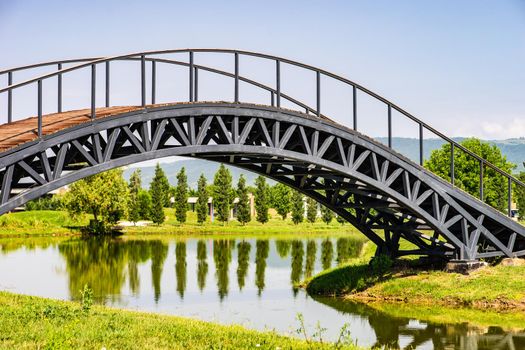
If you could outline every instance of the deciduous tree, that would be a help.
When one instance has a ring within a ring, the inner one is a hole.
[[[480,168],[479,161],[456,148],[454,152],[454,185],[479,198],[480,180]],[[506,178],[502,176],[492,169],[488,167],[484,167],[483,177],[484,189],[484,202],[503,212],[506,212],[507,195],[508,191]],[[515,166],[503,156],[500,149],[496,146],[475,138],[469,138],[462,141],[461,145],[503,170],[510,173]],[[440,149],[433,151],[429,159],[425,162],[424,166],[434,173],[450,182],[451,176],[450,158],[451,156],[451,145],[447,143],[443,145]]]
[[[101,234],[109,232],[109,225],[114,224],[122,217],[126,215],[129,197],[128,186],[122,175],[122,170],[118,169],[114,169],[96,175],[90,176],[73,183],[64,198],[68,212],[73,216],[77,216],[83,213],[88,213],[92,214],[94,219],[90,224],[90,232],[97,234]]]

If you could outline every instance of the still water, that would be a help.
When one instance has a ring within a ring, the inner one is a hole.
[[[357,255],[364,241],[350,238],[319,237],[305,239],[253,238],[203,239],[172,236],[159,239],[143,238],[102,240],[64,239],[32,239],[0,240],[0,289],[19,293],[77,301],[85,283],[92,287],[96,301],[110,306],[185,316],[227,324],[234,323],[261,330],[273,329],[281,333],[294,336],[299,325],[296,319],[298,313],[303,314],[309,334],[313,334],[318,323],[326,330],[323,339],[336,339],[342,326],[348,324],[353,337],[359,345],[368,346],[387,345],[392,348],[425,349],[525,349],[525,332],[505,332],[497,327],[476,328],[466,324],[435,324],[407,318],[394,317],[362,304],[344,302],[331,298],[310,297],[301,289],[294,287],[296,282]]]

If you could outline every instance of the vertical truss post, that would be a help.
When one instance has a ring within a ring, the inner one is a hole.
[[[62,75],[60,72],[57,76],[57,112],[60,113],[62,112]],[[58,71],[61,71],[62,69],[62,64],[60,63],[58,63]]]
[[[271,105],[272,107],[275,106],[275,96],[273,91],[270,91],[271,99]]]
[[[12,121],[12,90],[11,88],[8,92],[8,123],[11,123]],[[8,86],[12,85],[13,81],[13,74],[12,72],[8,72]]]
[[[105,63],[105,106],[108,107],[110,106],[110,63],[111,62],[107,61]]]
[[[151,103],[154,104],[156,103],[156,62],[157,61],[153,60],[151,62],[151,76],[152,74],[151,80],[152,78],[151,85],[152,83],[151,92]]]
[[[276,106],[279,107],[280,107],[280,99],[281,95],[280,82],[280,61],[278,60],[276,60]]]
[[[144,107],[145,107],[146,103],[146,81],[145,62],[145,55],[141,55],[141,106]]]
[[[193,73],[194,69],[194,56],[192,51],[190,51],[189,54],[189,102],[193,102],[194,100],[194,79]]]
[[[92,63],[91,68],[91,117],[92,121],[95,120],[96,116],[96,108],[95,110],[96,104],[96,65]]]
[[[508,178],[508,216],[511,217],[512,217],[511,211],[512,197],[512,179],[509,175],[507,178]]]
[[[455,147],[453,141],[451,144],[450,163],[450,181],[453,186],[455,183],[455,179],[454,160],[454,149]]]
[[[355,85],[353,85],[353,128],[356,132],[357,130],[357,89]]]
[[[236,51],[235,54],[235,69],[234,67],[235,72],[235,76],[234,91],[235,89],[234,96],[234,102],[237,103],[239,102],[239,55]]]
[[[37,100],[38,126],[37,125],[38,138],[41,139],[42,137],[42,80],[38,80],[37,86],[38,96]]]
[[[388,147],[392,148],[392,107],[389,103],[388,106]]]
[[[195,102],[198,101],[198,69],[196,66],[194,69],[194,100]]]
[[[421,123],[419,123],[419,162],[422,167],[424,161],[423,138],[423,124]]]
[[[320,117],[321,115],[321,76],[319,71],[317,71],[316,74],[316,99],[317,103],[316,106],[317,112],[317,116]]]
[[[484,164],[483,160],[480,160],[480,169],[479,188],[479,192],[480,200],[483,201],[484,199],[484,184],[483,180],[484,174]]]

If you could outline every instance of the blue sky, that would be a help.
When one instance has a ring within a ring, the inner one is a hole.
[[[213,47],[245,49],[278,55],[308,63],[348,77],[393,101],[440,130],[454,136],[476,136],[493,139],[525,136],[525,0],[475,1],[275,1],[115,1],[1,0],[0,5],[0,26],[1,68],[61,58],[108,55],[147,50],[194,47]]]

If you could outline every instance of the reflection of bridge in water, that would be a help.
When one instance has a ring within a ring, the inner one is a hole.
[[[8,86],[0,89],[7,102],[6,123],[0,126],[0,213],[4,213],[30,200],[89,175],[140,161],[175,155],[194,157],[227,163],[264,175],[288,185],[315,199],[346,219],[377,245],[380,251],[395,256],[415,254],[464,259],[525,255],[525,228],[484,203],[484,173],[505,178],[508,184],[505,194],[510,209],[513,187],[525,185],[391,102],[354,82],[318,68],[278,57],[242,51],[197,49],[186,49],[133,54],[108,58],[94,58],[51,62],[1,71],[7,78]],[[423,169],[423,138],[425,132],[441,137],[451,145],[450,184]],[[406,118],[417,125],[419,136],[419,165],[392,150],[392,120],[394,113]],[[112,87],[110,69],[132,62],[138,63],[140,106],[127,102],[125,106],[112,105],[112,96],[132,95],[128,86],[117,94]],[[359,108],[368,97],[384,109],[388,144],[384,145],[358,132]],[[348,113],[353,121],[351,129],[338,124],[323,114],[328,98],[322,99],[322,84],[335,82],[345,87],[342,91],[352,103]],[[454,153],[463,152],[479,163],[479,200],[454,187]],[[184,69],[187,79],[188,100],[168,98],[165,104],[157,104],[158,81],[167,77],[160,65]],[[63,100],[70,89],[63,89],[63,81],[83,72],[90,74],[89,105],[81,103],[72,111],[63,112]],[[312,100],[297,98],[293,92],[281,88],[293,79],[284,80],[280,71],[291,68],[311,74],[315,96]],[[230,79],[232,90],[231,102],[199,102],[199,93],[208,88],[218,93],[223,91],[203,78],[204,74]],[[256,60],[271,64],[274,83],[268,84],[241,74],[241,62]],[[195,62],[197,56],[215,61],[219,54],[230,59],[234,69],[224,70]],[[32,103],[37,106],[37,117],[15,120],[13,116],[17,108]],[[264,105],[252,104],[258,100],[249,96],[241,101],[240,94],[249,88],[265,95]],[[35,93],[16,104],[13,99],[23,88],[35,87]],[[35,76],[42,68],[52,71],[25,81],[14,83],[16,75]],[[56,98],[55,114],[43,114],[50,101],[50,91]],[[411,242],[414,248],[400,249],[401,239]],[[165,56],[183,54],[188,60],[170,59]],[[97,74],[97,68],[105,73],[102,83]]]
[[[466,323],[448,324],[441,324],[430,322],[422,322],[406,317],[395,317],[375,309],[365,304],[350,302],[335,298],[312,296],[315,300],[347,314],[358,315],[366,318],[376,335],[376,341],[373,347],[381,347],[386,346],[390,349],[415,349],[422,346],[429,346],[433,349],[491,350],[512,350],[525,348],[525,328],[519,331],[508,332],[499,327],[481,327],[471,326]]]

